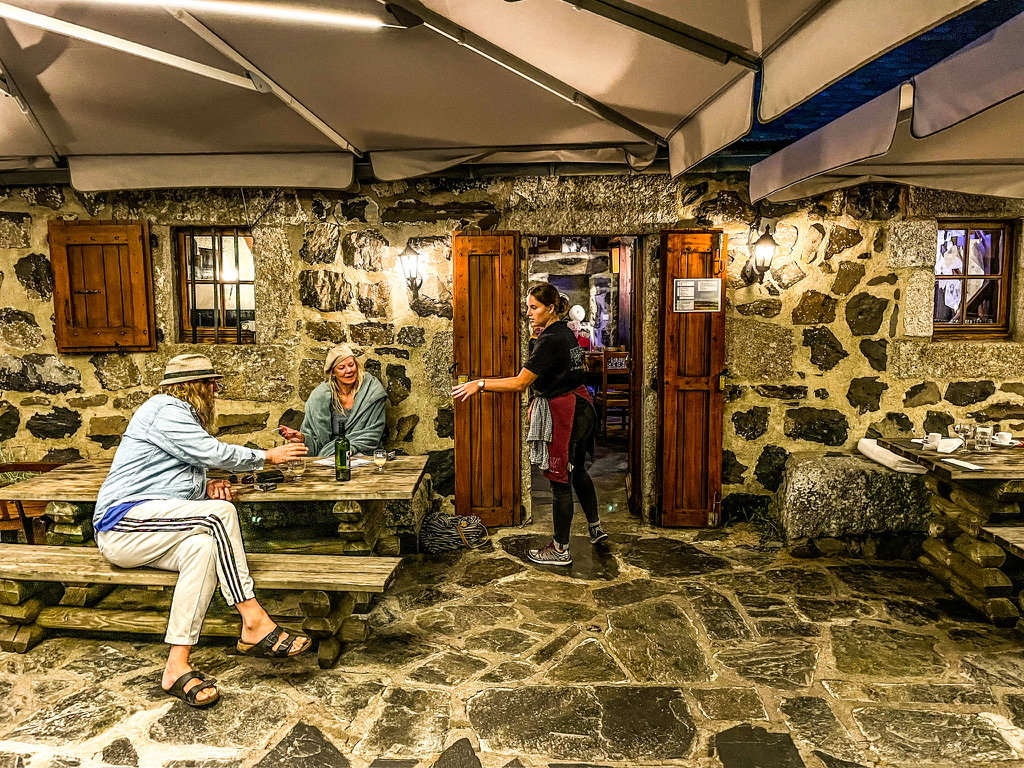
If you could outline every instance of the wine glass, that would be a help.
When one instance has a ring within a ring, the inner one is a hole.
[[[374,450],[373,461],[377,468],[377,472],[382,472],[387,460],[387,451],[382,449]]]
[[[963,443],[960,450],[967,451],[968,440],[974,435],[974,425],[967,423],[958,423],[954,425],[954,433],[962,439]]]
[[[300,480],[306,469],[307,465],[305,457],[297,457],[287,460],[286,465],[289,473],[293,478],[296,481]]]

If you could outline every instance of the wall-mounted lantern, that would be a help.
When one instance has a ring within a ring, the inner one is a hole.
[[[749,245],[750,255],[742,271],[742,277],[748,285],[755,283],[763,283],[765,274],[769,271],[778,248],[778,244],[772,235],[772,228],[770,224],[763,224],[763,233],[756,240],[752,239],[762,230],[761,225],[751,231],[750,238],[754,241]]]
[[[407,286],[412,295],[414,301],[418,299],[418,293],[423,284],[423,279],[419,267],[420,253],[407,242],[405,249],[399,254],[398,259],[403,276],[406,280]]]

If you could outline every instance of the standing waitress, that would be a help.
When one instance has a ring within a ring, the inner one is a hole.
[[[588,392],[584,386],[584,354],[574,334],[560,317],[568,308],[568,302],[547,282],[530,288],[527,300],[527,315],[534,330],[541,329],[527,362],[516,377],[480,379],[453,387],[452,396],[463,401],[483,392],[521,392],[532,386],[529,436],[531,460],[542,468],[552,487],[554,536],[552,542],[541,549],[528,551],[529,560],[546,565],[572,565],[569,548],[570,532],[574,509],[573,489],[587,518],[591,543],[596,544],[608,538],[600,523],[595,486],[584,466],[587,449],[592,448],[596,424],[596,414]]]

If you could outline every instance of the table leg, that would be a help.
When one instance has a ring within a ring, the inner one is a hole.
[[[22,501],[18,500],[14,502],[22,524],[25,537],[28,544],[34,544],[36,543],[31,520],[26,515]]]

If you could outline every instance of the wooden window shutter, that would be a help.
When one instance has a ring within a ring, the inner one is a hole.
[[[49,221],[49,245],[54,278],[54,300],[56,341],[59,352],[130,351],[153,351],[156,347],[150,239],[148,221]]]

